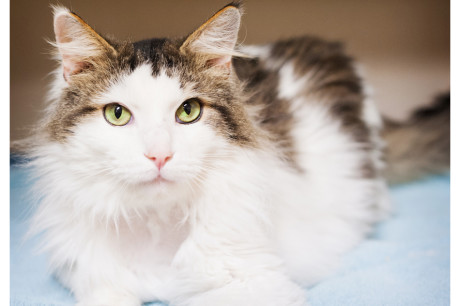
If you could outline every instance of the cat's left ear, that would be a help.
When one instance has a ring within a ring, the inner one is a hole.
[[[220,10],[215,14],[188,37],[182,45],[180,49],[183,53],[191,52],[197,54],[204,60],[206,65],[216,67],[223,68],[225,72],[230,72],[231,68],[231,60],[233,55],[241,55],[235,51],[235,46],[237,41],[241,18],[241,12],[238,4],[229,4]]]
[[[99,63],[103,57],[110,53],[116,54],[115,50],[111,45],[86,23],[81,18],[64,7],[54,6],[54,28],[56,39],[56,45],[60,55],[63,69],[63,74],[66,81],[69,82],[72,76],[83,72]]]

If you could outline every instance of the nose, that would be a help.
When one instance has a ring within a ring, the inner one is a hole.
[[[144,154],[147,158],[153,161],[159,170],[169,161],[172,159],[173,155],[172,153],[156,153],[158,154],[154,154],[148,155],[149,154]]]

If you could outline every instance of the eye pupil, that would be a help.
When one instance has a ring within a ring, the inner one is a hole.
[[[189,115],[190,115],[192,108],[191,104],[190,104],[186,102],[183,104],[183,108],[186,114]]]
[[[118,119],[121,117],[122,113],[122,111],[123,111],[121,106],[119,105],[115,107],[114,112],[115,117]]]

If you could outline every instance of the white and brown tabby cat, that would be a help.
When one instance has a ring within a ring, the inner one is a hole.
[[[262,46],[236,46],[241,14],[239,4],[232,3],[220,10],[190,35],[181,39],[153,39],[136,42],[108,40],[99,35],[77,15],[62,7],[55,7],[54,20],[57,52],[61,65],[56,71],[49,105],[28,149],[40,203],[31,223],[32,233],[43,232],[43,247],[49,254],[51,268],[61,282],[73,292],[80,306],[139,305],[145,301],[162,300],[178,306],[307,305],[306,288],[328,274],[339,264],[341,255],[359,242],[389,210],[385,177],[397,181],[448,167],[449,133],[448,102],[419,114],[406,123],[388,123],[388,167],[385,171],[380,115],[365,93],[352,59],[344,54],[340,45],[309,37],[280,41]]]

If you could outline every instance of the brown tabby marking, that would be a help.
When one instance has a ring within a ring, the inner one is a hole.
[[[395,122],[390,120],[386,120],[383,136],[387,144],[386,156],[388,165],[385,171],[384,175],[390,183],[398,183],[405,182],[419,178],[431,173],[441,173],[449,170],[450,164],[450,94],[448,93],[436,98],[433,104],[415,112],[407,122]]]
[[[331,114],[341,122],[344,131],[349,134],[364,147],[371,148],[369,129],[362,118],[364,96],[360,78],[356,75],[352,59],[344,54],[340,44],[327,42],[313,37],[302,37],[276,42],[270,46],[270,53],[266,58],[234,59],[235,68],[240,79],[246,82],[245,90],[251,98],[246,102],[251,105],[257,105],[261,107],[259,126],[271,134],[280,151],[284,152],[284,156],[294,167],[301,168],[296,163],[296,152],[290,132],[294,127],[292,112],[290,105],[291,101],[279,98],[277,90],[279,83],[278,71],[286,64],[293,63],[295,77],[300,78],[308,74],[311,75],[310,83],[300,91],[307,101],[321,101],[330,110]],[[376,171],[371,160],[363,161],[362,174],[366,177],[376,177]]]

